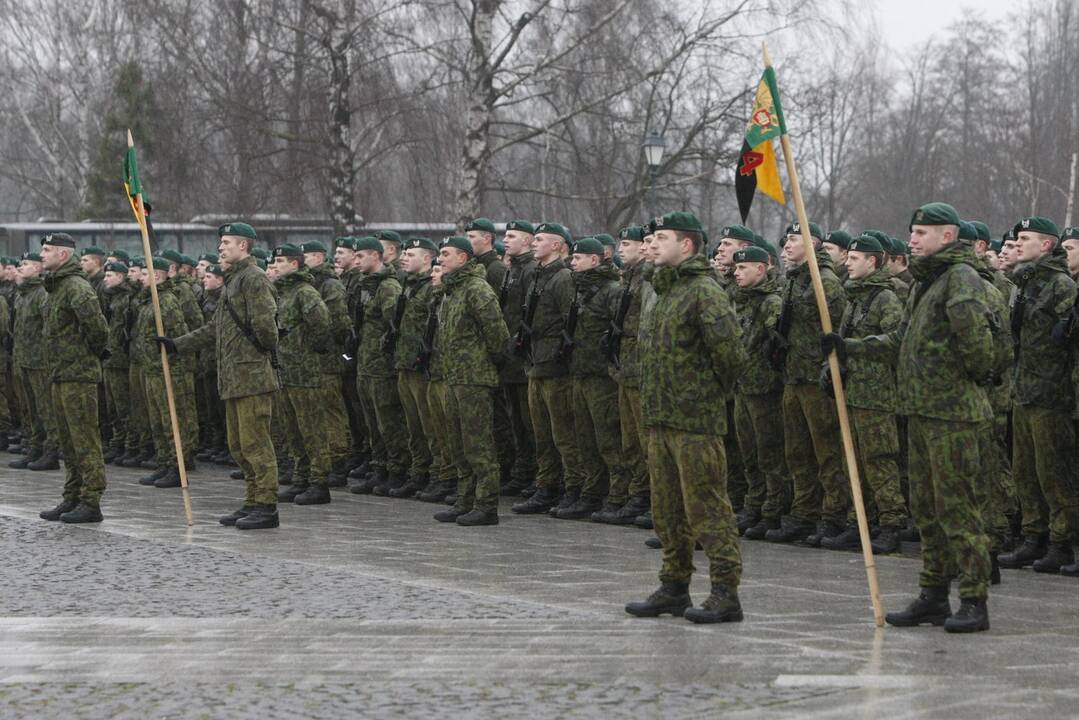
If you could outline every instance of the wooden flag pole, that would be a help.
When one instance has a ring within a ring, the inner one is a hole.
[[[876,626],[881,628],[884,623],[884,609],[879,587],[867,518],[865,510],[844,390],[837,353],[833,351],[828,357],[846,464],[850,481],[852,500],[855,507],[862,550]],[[800,189],[794,158],[788,134],[784,132],[780,137],[785,162],[802,238],[806,245],[806,255],[823,332],[831,333],[833,329],[818,265],[809,232],[809,223]],[[764,61],[766,68],[772,65],[766,44],[763,48]]]
[[[165,383],[166,396],[180,480],[187,525],[193,526],[192,504],[189,490],[184,456],[173,389],[170,365],[167,351],[161,346],[160,351]],[[141,190],[135,197],[134,208],[141,233],[144,255],[146,259],[148,272],[152,274],[149,284],[157,336],[165,335],[152,261],[152,252],[145,217]],[[132,133],[128,130],[128,147],[133,149],[134,145]]]

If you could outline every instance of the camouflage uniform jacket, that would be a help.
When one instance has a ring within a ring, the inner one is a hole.
[[[187,276],[178,275],[169,279],[164,283],[171,286],[175,296],[181,307],[185,321],[192,330],[202,326],[204,318],[200,305],[193,288],[193,280]]]
[[[45,315],[48,296],[45,290],[41,275],[26,280],[17,287],[17,295],[13,305],[15,309],[13,362],[16,367],[31,369],[43,369],[47,361],[48,347],[44,337],[44,329]]]
[[[320,387],[323,383],[324,356],[330,349],[331,322],[329,312],[319,293],[311,284],[311,275],[304,267],[280,278],[276,282],[278,294],[279,359],[282,385],[292,387]]]
[[[340,376],[345,370],[343,356],[344,350],[351,326],[351,317],[348,311],[347,291],[343,282],[336,276],[331,265],[324,263],[314,268],[308,268],[311,274],[313,287],[318,291],[329,312],[331,331],[328,351],[323,355],[324,373]]]
[[[361,290],[359,302],[362,307],[362,326],[356,329],[359,336],[359,347],[357,353],[357,372],[362,375],[375,378],[387,378],[396,377],[396,372],[393,367],[393,357],[382,350],[381,340],[386,333],[393,315],[398,297],[403,291],[392,266],[385,265],[377,272],[364,275],[360,284]]]
[[[533,318],[530,365],[527,372],[529,377],[544,378],[568,375],[568,364],[557,357],[562,340],[561,334],[565,318],[573,302],[574,288],[572,273],[563,260],[558,259],[545,266],[537,265],[532,281],[526,294],[527,302],[538,292],[537,305]]]
[[[783,386],[781,373],[770,366],[767,356],[767,341],[782,311],[782,300],[776,280],[767,275],[760,283],[753,287],[737,289],[733,295],[741,331],[741,337],[748,359],[743,373],[737,383],[737,392],[746,395],[759,395],[781,391]]]
[[[820,337],[822,329],[808,262],[788,270],[785,292],[793,299],[793,311],[788,338],[789,345],[783,375],[785,384],[818,384],[820,377],[821,366]],[[833,328],[838,328],[846,306],[846,299],[827,252],[818,249],[816,256],[827,305]]]
[[[507,269],[498,253],[493,249],[483,254],[473,258],[484,268],[487,281],[496,294],[499,293],[502,286],[503,280],[507,273]]]
[[[442,360],[443,354],[439,346],[439,334],[436,326],[435,336],[431,338],[432,352],[428,367],[428,379],[433,382],[444,380],[444,374]],[[445,285],[437,287],[432,285],[428,313],[433,313],[436,318],[440,318],[442,314],[441,310],[445,297]]]
[[[517,334],[523,320],[524,307],[528,290],[537,266],[533,253],[528,252],[515,256],[510,256],[510,267],[503,276],[502,284],[498,289],[500,304],[507,327],[511,337]],[[524,361],[511,353],[507,347],[507,360],[500,373],[501,383],[522,384],[527,382]]]
[[[159,375],[163,373],[160,348],[153,340],[157,333],[152,302],[149,288],[144,288],[139,292],[145,295],[145,300],[139,307],[134,334],[131,341],[131,353],[137,357],[137,363],[142,367],[144,372]],[[158,296],[165,336],[174,338],[186,334],[188,329],[182,308],[173,285],[166,281],[157,286]],[[177,372],[177,365],[174,358],[170,358],[170,372]]]
[[[405,302],[398,330],[395,365],[396,370],[414,370],[417,358],[421,355],[423,336],[426,329],[433,288],[429,272],[408,274],[402,296]]]
[[[108,324],[108,338],[107,347],[109,354],[102,364],[105,368],[126,369],[129,365],[129,360],[131,339],[127,325],[128,309],[132,301],[132,297],[139,292],[137,288],[126,280],[112,288],[108,288],[103,291],[107,304],[104,309],[105,318]]]
[[[892,289],[891,279],[886,270],[879,270],[859,280],[848,280],[845,285],[848,303],[838,330],[845,338],[857,338],[890,333],[901,326],[904,316],[903,305]],[[894,367],[888,360],[868,357],[849,358],[847,364],[848,374],[845,383],[846,397],[848,406],[866,409],[894,412],[896,405],[896,384]]]
[[[223,289],[219,287],[214,290],[204,292],[201,303],[204,320],[204,324],[211,322],[218,307]],[[215,374],[217,369],[215,349],[211,346],[200,351],[198,357],[198,371],[200,375]]]
[[[609,377],[607,360],[601,349],[601,341],[604,334],[610,327],[621,295],[618,282],[618,271],[614,266],[601,264],[596,268],[572,274],[575,285],[575,301],[578,306],[578,316],[574,335],[575,347],[570,359],[571,375],[579,377],[598,376]]]
[[[893,291],[901,303],[905,305],[910,293],[910,285],[899,276],[890,276],[889,280]]]
[[[915,415],[949,421],[984,422],[992,418],[992,411],[984,385],[991,373],[995,360],[988,292],[975,267],[976,261],[972,249],[953,243],[931,256],[913,258],[911,266],[917,280],[908,301],[906,319],[900,327],[890,333],[847,342],[849,356],[876,354],[883,358],[897,358],[897,413],[903,415]]]
[[[100,357],[107,345],[108,331],[98,298],[75,259],[71,257],[64,265],[46,275],[44,285],[48,295],[44,333],[48,348],[47,359],[52,382],[78,382],[99,383],[102,379]]]
[[[272,364],[271,353],[277,346],[276,302],[271,284],[265,273],[259,269],[251,256],[232,264],[226,272],[221,300],[211,322],[175,340],[177,347],[183,354],[214,345],[217,358],[219,396],[224,400],[273,392],[279,389],[278,375]],[[246,335],[244,330],[233,318],[233,313],[250,332],[255,342]]]
[[[1001,415],[1008,413],[1013,405],[1013,381],[1012,376],[1014,357],[1008,296],[1003,295],[999,287],[995,282],[995,276],[1003,278],[1002,274],[992,268],[986,263],[982,263],[977,269],[987,290],[987,296],[991,319],[990,325],[994,340],[995,355],[994,366],[994,385],[986,387],[994,413]],[[1010,288],[1014,288],[1008,280],[1004,279]]]
[[[1068,385],[1071,375],[1072,355],[1068,348],[1055,344],[1051,339],[1051,332],[1055,324],[1070,313],[1076,294],[1076,283],[1069,277],[1064,253],[1052,252],[1033,262],[1017,264],[1014,274],[1017,280],[1017,293],[1012,312],[1022,308],[1021,330],[1016,340],[1016,355],[1014,367],[1014,397],[1017,404],[1046,408],[1070,413],[1075,405],[1072,393],[1061,391]],[[1019,319],[1014,317],[1012,322],[1019,323]]]
[[[503,355],[509,335],[494,291],[486,281],[483,267],[472,259],[456,271],[442,275],[445,299],[440,308],[440,320],[436,335],[443,378],[449,385],[478,385],[492,387],[498,386],[498,367],[503,361]]]
[[[621,278],[621,294],[628,291],[631,295],[630,303],[622,324],[622,336],[618,364],[609,366],[611,377],[621,384],[631,387],[639,387],[640,337],[643,318],[643,309],[647,304],[654,303],[655,293],[646,277],[651,271],[652,267],[650,263],[640,262],[634,266],[626,266],[623,270]],[[621,302],[621,297],[617,297],[615,307],[616,313]]]
[[[641,390],[643,422],[646,427],[664,427],[695,434],[722,435],[727,431],[726,399],[736,379],[742,375],[747,360],[735,314],[725,293],[716,281],[706,260],[700,255],[685,260],[678,268],[665,267],[657,269],[653,282],[657,297],[650,328],[652,338],[641,356]]]

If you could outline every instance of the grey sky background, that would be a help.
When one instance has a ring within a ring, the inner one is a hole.
[[[1007,0],[870,0],[875,7],[877,19],[884,41],[895,50],[902,54],[905,47],[916,46],[929,35],[934,27],[943,28],[964,17],[973,16],[988,20],[999,19],[1010,10],[1023,8],[1026,3]]]

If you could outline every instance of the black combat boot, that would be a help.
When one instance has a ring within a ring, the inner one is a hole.
[[[746,507],[743,507],[736,517],[738,531],[739,535],[744,535],[746,531],[758,524],[761,519],[761,514],[759,510]]]
[[[278,475],[278,485],[288,485],[292,484],[295,467],[295,461],[289,456],[279,456],[277,459]]]
[[[276,505],[259,505],[253,506],[250,512],[244,516],[236,520],[235,525],[238,529],[244,530],[257,529],[267,529],[279,527],[279,518]]]
[[[764,538],[770,542],[783,543],[790,543],[803,540],[815,531],[813,523],[800,521],[788,516],[783,516],[781,520],[778,528],[768,530]]]
[[[816,530],[799,543],[807,547],[820,547],[822,542],[826,538],[833,538],[839,535],[844,529],[835,524],[827,521],[822,521],[817,523]]]
[[[455,522],[459,525],[468,527],[475,526],[499,525],[499,517],[496,511],[487,512],[477,509],[473,509],[467,513],[456,518]]]
[[[128,449],[122,456],[115,460],[114,465],[121,467],[134,467],[133,463],[137,462],[138,451],[134,449]]]
[[[413,497],[427,486],[430,478],[426,475],[411,475],[402,485],[389,489],[389,496],[393,498],[409,498]]]
[[[604,503],[602,507],[597,511],[592,513],[590,517],[592,522],[607,524],[619,524],[617,520],[622,507],[621,505],[613,504],[609,501]]]
[[[511,507],[511,511],[517,514],[541,514],[548,513],[556,504],[558,500],[557,491],[550,488],[538,488],[536,492],[530,497],[520,502],[516,503]]]
[[[769,530],[778,530],[780,527],[780,520],[773,518],[771,519],[763,518],[755,525],[745,531],[744,538],[751,540],[764,540]]]
[[[523,498],[529,498],[537,491],[538,487],[535,481],[533,481],[518,494]]]
[[[164,477],[169,471],[169,467],[158,467],[154,472],[139,479],[139,484],[145,486],[154,486],[158,480]]]
[[[534,480],[528,478],[511,479],[507,484],[501,487],[500,492],[501,496],[515,497],[520,495]]]
[[[443,502],[453,489],[455,485],[447,481],[439,480],[432,480],[424,490],[417,494],[417,499],[423,502],[438,503]]]
[[[204,447],[195,455],[196,459],[202,462],[212,462],[214,457],[218,452],[214,449],[209,447]]]
[[[1002,580],[997,553],[990,552],[991,562],[990,585],[1000,585]],[[1063,575],[1064,568],[1060,568]]]
[[[986,599],[968,598],[961,598],[961,604],[959,610],[953,615],[944,621],[944,629],[950,633],[969,633],[989,630],[990,627]]]
[[[331,501],[331,495],[328,486],[311,484],[303,492],[295,496],[293,500],[295,505],[308,505],[329,504]]]
[[[1079,562],[1077,562],[1061,567],[1060,571],[1060,575],[1068,577],[1079,577]]]
[[[580,498],[580,488],[571,490],[564,490],[558,501],[547,513],[552,517],[557,517],[558,512],[570,507]]]
[[[114,447],[108,447],[103,453],[103,460],[104,464],[113,464],[120,455],[120,450]]]
[[[650,530],[654,528],[652,513],[651,508],[634,519],[633,525],[641,529]]]
[[[242,469],[236,469],[229,472],[229,477],[234,480],[243,480],[245,477],[244,473]]]
[[[909,604],[905,610],[886,614],[885,621],[890,625],[900,627],[914,627],[927,623],[937,626],[943,625],[951,615],[950,603],[948,598],[949,587],[923,587],[919,596]]]
[[[692,601],[688,592],[689,582],[671,582],[664,583],[643,602],[630,602],[624,607],[627,613],[636,617],[657,617],[664,614],[680,617],[692,606]]]
[[[921,539],[921,536],[919,528],[912,524],[903,529],[899,533],[899,539],[901,542],[920,543]]]
[[[277,493],[277,501],[280,503],[290,503],[294,502],[295,498],[307,490],[307,486],[288,485],[290,486],[280,487]]]
[[[700,608],[687,608],[684,613],[685,619],[698,624],[730,622],[739,622],[743,620],[743,613],[736,589],[723,584],[713,583],[709,597],[703,602]]]
[[[829,537],[823,537],[820,543],[820,547],[831,550],[855,550],[861,548],[859,529],[855,526],[848,526],[842,530],[839,534]]]
[[[465,515],[470,511],[468,511],[455,506],[435,513],[433,517],[437,521],[443,523],[454,523],[460,517]]]
[[[581,495],[571,504],[558,510],[555,515],[556,518],[566,520],[577,520],[591,517],[592,514],[600,509],[602,502],[600,498],[586,495]]]
[[[356,494],[371,494],[376,486],[385,483],[388,477],[386,470],[381,467],[376,467],[369,475],[362,479],[358,480],[353,479],[349,482],[348,487],[349,492]]]
[[[1075,563],[1075,556],[1070,542],[1064,543],[1050,543],[1046,554],[1041,558],[1035,561],[1031,567],[1035,572],[1053,574],[1058,574],[1061,570],[1061,568]]]
[[[234,526],[239,519],[244,517],[253,511],[255,506],[246,505],[241,508],[228,515],[219,518],[219,523],[225,526]]]
[[[43,453],[42,448],[31,450],[30,454],[22,456],[18,459],[13,461],[8,464],[9,467],[15,469],[27,469],[29,464],[41,458]]]
[[[154,486],[159,489],[169,489],[182,487],[181,479],[177,467],[171,467],[167,469],[166,474],[154,482]]]
[[[391,491],[399,488],[406,484],[406,476],[404,471],[397,471],[388,473],[385,480],[372,488],[372,492],[376,495],[384,497],[389,496]]]
[[[648,537],[644,542],[645,546],[651,549],[662,549],[662,543],[660,539],[656,536]]]
[[[884,526],[872,541],[871,546],[874,554],[889,554],[898,552],[899,548],[899,535],[901,528],[889,526]]]
[[[50,521],[59,521],[62,515],[75,509],[79,504],[77,500],[64,500],[53,508],[39,512],[39,518]]]
[[[347,478],[355,480],[361,480],[367,477],[374,469],[368,460],[363,460],[360,464],[356,466],[348,473]]]
[[[1026,536],[1021,546],[1012,552],[1001,555],[997,559],[1002,568],[1017,569],[1033,565],[1035,561],[1043,557],[1047,551],[1047,538],[1043,536]]]
[[[71,524],[92,523],[101,522],[103,517],[99,507],[94,506],[81,502],[73,509],[60,515],[59,520],[65,523]]]
[[[34,471],[45,471],[56,470],[60,469],[59,456],[56,451],[45,451],[38,460],[28,463],[27,469]]]
[[[630,497],[628,501],[624,504],[618,512],[617,517],[613,520],[611,524],[625,525],[633,525],[638,517],[647,512],[650,513],[650,497],[646,495],[638,495]]]

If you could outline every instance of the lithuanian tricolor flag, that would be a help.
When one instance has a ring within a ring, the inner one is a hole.
[[[765,70],[756,91],[754,106],[746,132],[736,170],[735,183],[736,193],[743,224],[746,220],[757,188],[781,204],[785,204],[785,197],[780,178],[772,140],[787,132],[782,111],[774,70],[770,65]]]

